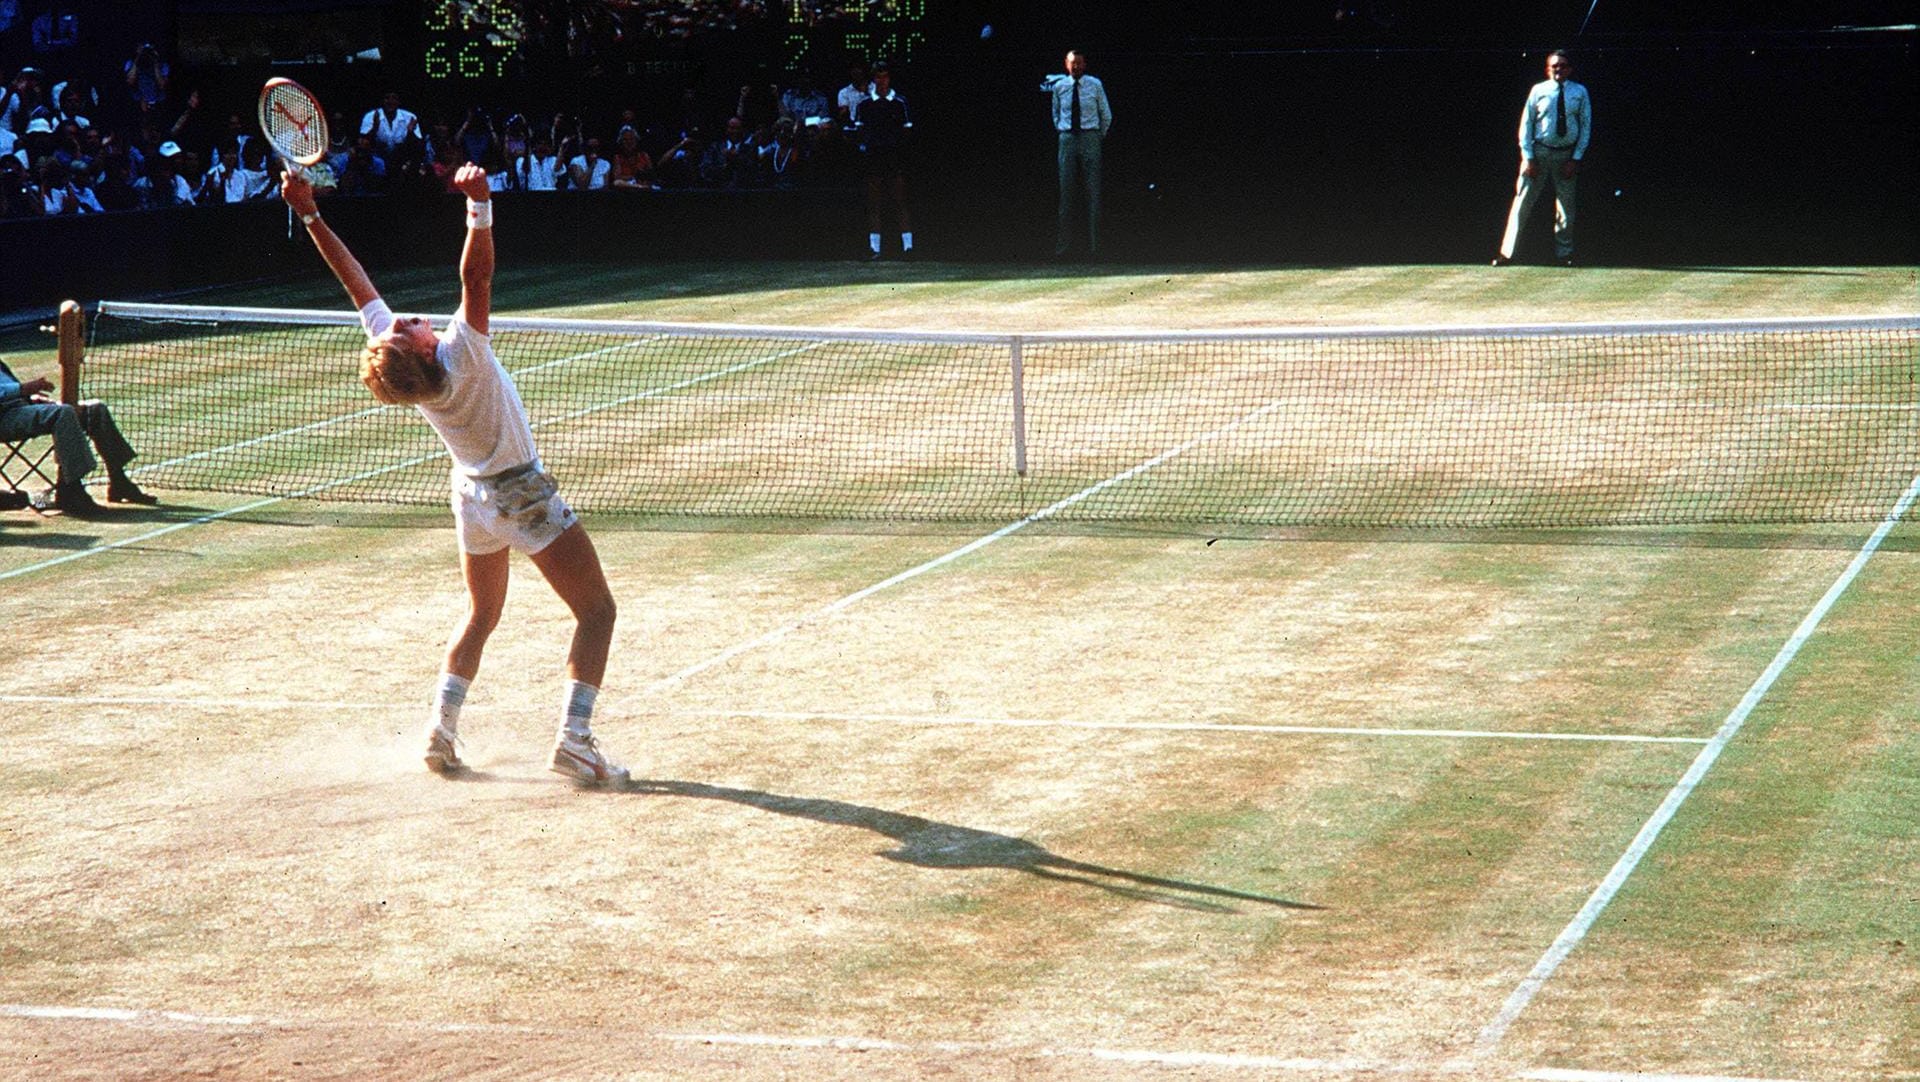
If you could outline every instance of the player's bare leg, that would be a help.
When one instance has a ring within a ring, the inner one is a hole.
[[[458,718],[469,685],[477,674],[484,648],[502,613],[509,579],[509,551],[504,550],[482,555],[462,553],[462,568],[469,599],[468,611],[450,639],[445,662],[436,690],[424,761],[429,769],[442,774],[458,771],[464,766],[457,754]]]
[[[563,719],[551,765],[552,770],[591,783],[625,783],[629,772],[608,759],[591,731],[591,712],[604,676],[616,615],[616,606],[595,549],[584,527],[574,524],[549,546],[532,556],[533,562],[574,616],[576,623],[567,663],[569,681]]]

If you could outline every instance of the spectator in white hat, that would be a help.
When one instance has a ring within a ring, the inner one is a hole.
[[[54,130],[51,121],[43,116],[29,121],[25,133],[18,141],[18,146],[14,154],[24,168],[31,170],[39,159],[51,153],[54,142]]]
[[[155,153],[147,158],[146,174],[134,182],[133,186],[140,194],[141,204],[145,209],[194,204],[192,187],[179,173],[177,164],[182,150],[176,143],[169,141],[161,143]]]

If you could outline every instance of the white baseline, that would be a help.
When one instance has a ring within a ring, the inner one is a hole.
[[[0,1004],[0,1017],[42,1022],[203,1031],[384,1031],[441,1034],[591,1037],[597,1044],[615,1036],[640,1041],[796,1051],[968,1055],[1032,1055],[1060,1059],[1083,1059],[1166,1067],[1204,1067],[1229,1070],[1315,1074],[1429,1074],[1447,1069],[1437,1064],[1373,1060],[1241,1055],[1190,1051],[1042,1046],[983,1041],[935,1041],[915,1043],[861,1036],[724,1032],[619,1031],[496,1023],[421,1022],[378,1020],[333,1020],[204,1015],[178,1011],[48,1005]],[[1536,1069],[1515,1071],[1507,1076],[1523,1082],[1791,1082],[1795,1080],[1668,1074]]]

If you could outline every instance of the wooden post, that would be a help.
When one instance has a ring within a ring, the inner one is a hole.
[[[59,401],[69,405],[77,405],[80,400],[80,371],[85,351],[85,315],[80,305],[70,299],[60,305],[58,321],[58,360],[60,371]]]

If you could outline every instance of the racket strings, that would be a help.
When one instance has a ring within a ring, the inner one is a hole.
[[[328,149],[328,134],[326,120],[316,100],[302,88],[289,83],[268,86],[263,92],[260,104],[260,122],[267,139],[283,158],[302,165],[310,165],[318,161]]]

